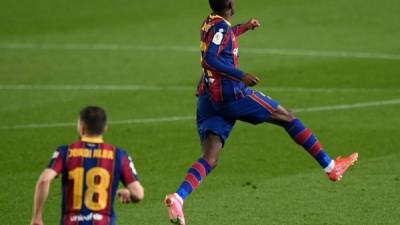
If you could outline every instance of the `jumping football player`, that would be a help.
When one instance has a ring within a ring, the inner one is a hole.
[[[334,160],[326,153],[314,133],[297,118],[277,102],[262,93],[247,88],[256,85],[259,81],[258,77],[242,71],[238,69],[238,55],[239,51],[237,38],[249,30],[254,30],[260,26],[259,20],[251,19],[247,23],[231,26],[230,20],[234,13],[234,0],[208,0],[213,12],[206,18],[201,27],[201,49],[203,73],[197,91],[198,100],[197,105],[197,125],[201,143],[202,155],[189,169],[185,178],[175,193],[167,195],[165,201],[170,221],[175,224],[185,225],[185,220],[183,210],[183,203],[187,198],[216,166],[218,161],[219,155],[236,121],[238,120],[253,124],[257,124],[266,122],[282,127],[294,141],[305,149],[319,164],[327,174],[330,180],[335,181],[340,180],[345,171],[358,159],[358,152],[346,157],[338,157]]]
[[[81,139],[71,144],[59,147],[55,152],[47,168],[42,173],[37,183],[35,192],[32,218],[31,225],[43,225],[42,214],[44,204],[47,198],[51,181],[62,173],[62,208],[60,225],[115,225],[115,216],[113,208],[114,197],[118,195],[119,200],[123,203],[138,202],[142,200],[144,196],[144,190],[138,179],[137,174],[132,160],[125,151],[108,144],[104,143],[102,135],[106,130],[106,112],[101,108],[93,106],[83,108],[80,112],[78,124],[78,132]],[[121,180],[125,187],[117,190],[119,182]]]

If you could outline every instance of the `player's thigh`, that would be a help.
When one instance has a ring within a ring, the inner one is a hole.
[[[253,124],[257,124],[267,122],[270,117],[276,112],[279,106],[278,102],[260,92],[254,91],[253,93],[240,100],[236,101],[229,108],[225,113],[230,114],[236,118],[242,121]]]
[[[214,117],[210,117],[200,120],[198,120],[197,123],[198,132],[200,139],[201,143],[202,143],[206,140],[207,136],[212,135],[218,136],[221,140],[221,141],[223,145],[228,138],[232,129],[233,129],[235,122],[234,120],[228,120],[220,116],[212,116]]]
[[[234,119],[224,117],[216,111],[207,96],[201,96],[198,98],[197,111],[197,127],[201,142],[203,143],[206,138],[208,134],[219,136],[223,145],[230,133],[233,128],[235,123]]]

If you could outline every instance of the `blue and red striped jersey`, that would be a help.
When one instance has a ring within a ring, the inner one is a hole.
[[[115,216],[113,208],[113,204],[118,186],[120,180],[125,186],[138,180],[137,173],[132,160],[126,152],[111,145],[104,143],[101,138],[84,138],[67,146],[60,146],[54,154],[47,168],[53,169],[58,175],[62,174],[62,212],[61,225],[115,225]]]
[[[201,63],[203,70],[202,76],[198,88],[197,93],[198,95],[209,94],[212,101],[215,102],[225,102],[242,98],[251,92],[240,79],[244,76],[244,72],[238,69],[239,53],[239,49],[237,37],[247,31],[249,29],[244,25],[238,25],[231,27],[230,23],[221,16],[211,14],[206,18],[201,27],[201,42],[200,46],[201,54]]]

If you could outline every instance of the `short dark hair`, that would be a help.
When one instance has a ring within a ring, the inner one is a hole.
[[[229,7],[230,0],[209,0],[209,4],[211,8],[214,12],[222,12],[228,9]]]
[[[99,135],[103,134],[107,122],[107,118],[105,110],[100,107],[96,106],[88,106],[83,108],[80,112],[80,119],[83,123],[85,127],[85,132],[86,132],[90,135]]]

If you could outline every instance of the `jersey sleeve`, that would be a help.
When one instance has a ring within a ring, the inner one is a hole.
[[[232,29],[233,33],[237,36],[239,36],[244,33],[248,31],[249,29],[247,25],[245,24],[239,24],[232,27]]]
[[[57,174],[58,175],[62,173],[64,168],[65,160],[64,160],[66,152],[66,147],[62,147],[64,146],[60,147],[54,152],[50,161],[47,167],[49,169],[50,169],[54,170]]]
[[[135,166],[131,157],[127,154],[124,152],[121,158],[121,181],[125,186],[135,181],[137,181],[139,180]]]
[[[231,65],[224,63],[223,56],[220,55],[221,49],[225,47],[224,42],[226,38],[230,38],[229,36],[230,26],[224,22],[220,22],[214,26],[214,32],[212,40],[209,44],[204,56],[204,63],[209,67],[218,72],[223,73],[236,78],[240,79],[244,76],[244,72],[238,69]]]

